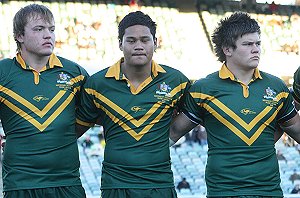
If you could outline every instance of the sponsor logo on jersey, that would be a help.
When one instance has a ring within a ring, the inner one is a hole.
[[[140,111],[144,111],[146,110],[138,106],[133,106],[132,108],[131,106],[131,111],[134,111],[136,113]]]
[[[265,95],[262,97],[264,98],[263,101],[269,105],[272,106],[277,105],[278,101],[276,98],[276,92],[272,89],[269,87],[265,90]]]
[[[38,102],[46,100],[48,100],[50,99],[42,95],[36,95],[38,96],[34,96],[33,99],[34,100]]]
[[[245,115],[254,114],[256,114],[256,112],[251,110],[252,109],[246,108],[245,108],[240,111],[240,112]]]

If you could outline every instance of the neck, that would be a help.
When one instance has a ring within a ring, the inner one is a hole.
[[[47,63],[49,59],[50,55],[48,56],[40,56],[29,54],[25,52],[26,53],[22,52],[21,51],[21,55],[23,59],[26,63],[28,65],[37,71],[40,71]]]
[[[227,65],[228,69],[232,72],[237,79],[246,85],[248,85],[252,79],[254,74],[255,69],[251,69],[245,70],[235,67],[231,67]]]
[[[122,72],[131,83],[134,84],[135,87],[137,87],[143,82],[150,76],[151,76],[151,65],[146,65],[142,66],[140,65],[136,66],[131,65],[127,65],[123,62],[121,65]]]

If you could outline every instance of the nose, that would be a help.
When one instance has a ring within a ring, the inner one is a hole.
[[[135,49],[143,49],[143,42],[139,40],[137,40],[135,44]]]
[[[46,38],[50,38],[52,36],[53,32],[50,30],[46,28],[44,30],[44,37]]]
[[[256,53],[260,52],[261,48],[262,47],[258,44],[253,44],[253,46],[252,50],[255,54]]]

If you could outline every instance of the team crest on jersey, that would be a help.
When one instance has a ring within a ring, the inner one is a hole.
[[[263,101],[269,105],[272,106],[277,105],[278,102],[276,98],[276,92],[272,89],[269,87],[265,90],[265,95],[262,97],[264,98]]]
[[[60,88],[65,89],[69,89],[71,88],[73,83],[71,81],[71,77],[67,74],[62,72],[58,75],[57,80],[57,86]]]
[[[159,84],[155,93],[154,98],[155,96],[158,100],[162,101],[162,102],[171,100],[172,98],[170,93],[172,89],[169,85],[164,82],[160,84]]]

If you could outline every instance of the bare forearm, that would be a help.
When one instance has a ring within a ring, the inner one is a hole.
[[[274,136],[274,143],[275,143],[280,139],[284,132],[280,127],[281,126],[277,126],[276,129]]]
[[[172,123],[170,127],[170,139],[174,141],[175,142],[177,141],[183,136],[196,126],[197,124],[194,123],[189,120],[185,115],[181,113],[177,116],[176,117]]]
[[[77,137],[78,138],[80,138],[90,127],[85,126],[78,124],[77,123],[75,129]]]
[[[282,124],[281,127],[284,131],[285,132],[298,143],[300,144],[300,118],[298,113],[297,115],[292,118],[292,119],[287,122]]]

